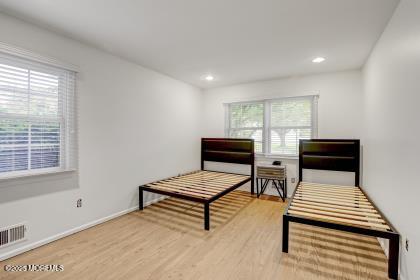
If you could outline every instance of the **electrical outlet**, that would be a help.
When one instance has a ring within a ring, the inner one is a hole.
[[[295,180],[295,178],[291,178],[291,183],[295,183],[296,178]]]
[[[408,253],[409,245],[409,241],[407,237],[405,240],[405,248]]]
[[[82,206],[82,199],[81,198],[77,200],[77,205],[76,203],[77,208],[83,207]]]

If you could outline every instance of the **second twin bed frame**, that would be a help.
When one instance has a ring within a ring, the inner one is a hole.
[[[312,140],[300,140],[299,151],[299,182],[290,200],[283,216],[283,235],[282,250],[287,254],[289,245],[289,223],[292,222],[376,237],[389,239],[388,276],[392,279],[398,279],[399,253],[399,234],[359,186],[360,174],[360,140],[314,139]],[[353,186],[332,185],[303,182],[303,169],[327,170],[352,172],[355,174]]]

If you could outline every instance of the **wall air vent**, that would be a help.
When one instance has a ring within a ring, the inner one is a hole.
[[[25,223],[20,223],[22,224],[19,224],[0,229],[0,248],[17,243],[26,239],[26,231],[27,229]]]

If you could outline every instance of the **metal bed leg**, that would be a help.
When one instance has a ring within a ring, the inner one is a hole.
[[[140,211],[144,209],[143,198],[143,190],[140,186],[139,189],[139,209]]]
[[[388,274],[389,278],[394,279],[398,279],[399,258],[399,235],[396,235],[389,239],[389,249],[388,270]]]
[[[288,215],[283,215],[283,226],[282,243],[282,250],[284,253],[288,253],[289,233],[289,220],[287,216]]]
[[[210,205],[209,203],[205,203],[204,206],[204,224],[205,230],[209,230],[210,228]]]

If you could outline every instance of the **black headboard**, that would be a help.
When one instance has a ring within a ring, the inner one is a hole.
[[[204,169],[204,162],[207,161],[221,162],[254,165],[254,139],[244,139],[222,138],[202,138],[201,145],[201,169]]]
[[[300,140],[299,147],[299,180],[302,181],[302,169],[310,169],[355,172],[355,185],[359,187],[360,175],[360,140],[356,139],[312,139],[310,140]]]

